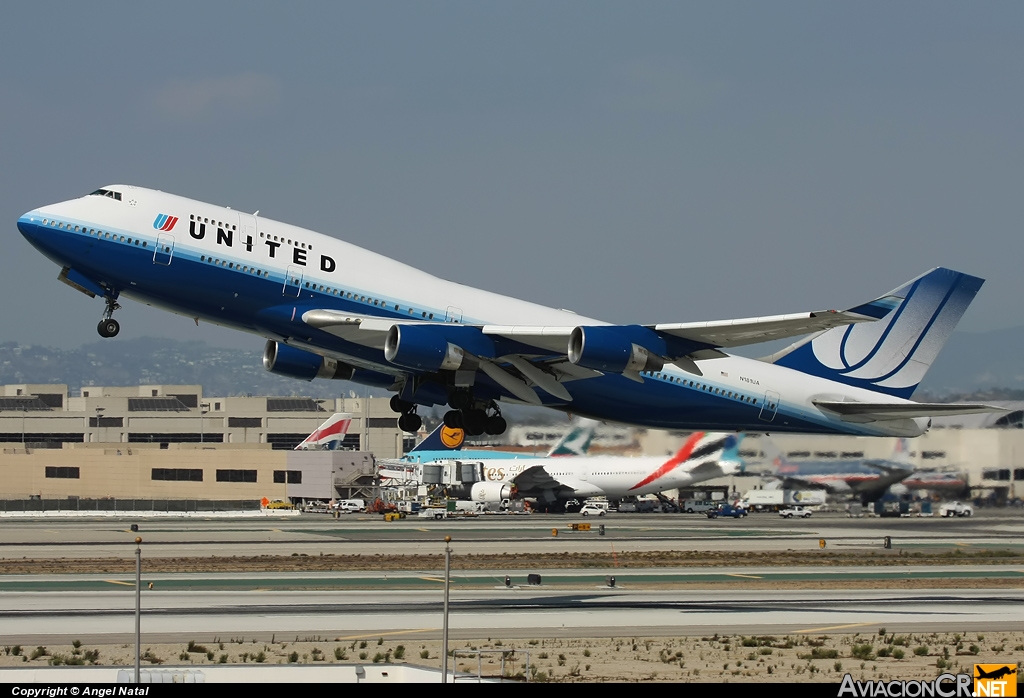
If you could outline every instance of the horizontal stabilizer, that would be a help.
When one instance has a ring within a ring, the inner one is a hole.
[[[844,421],[859,422],[881,421],[925,417],[996,412],[1008,411],[1003,408],[977,403],[871,403],[816,400],[812,402],[819,408],[840,415]]]

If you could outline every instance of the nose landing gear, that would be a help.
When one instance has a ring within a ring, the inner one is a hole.
[[[106,308],[104,314],[104,319],[100,321],[97,327],[97,331],[101,337],[107,338],[116,336],[119,332],[120,327],[118,322],[113,317],[113,312],[121,307],[113,296],[105,296]]]

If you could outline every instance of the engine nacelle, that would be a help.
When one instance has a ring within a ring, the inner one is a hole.
[[[391,363],[402,367],[434,372],[441,370],[458,370],[463,364],[467,355],[462,348],[448,341],[443,333],[432,327],[409,325],[393,325],[389,331],[385,340],[384,353],[386,359]]]
[[[271,340],[266,344],[263,356],[264,369],[272,373],[310,381],[315,378],[347,380],[353,378],[354,368],[342,362]]]
[[[633,341],[617,327],[591,326],[581,326],[574,329],[570,336],[568,347],[568,357],[571,363],[594,370],[612,373],[659,371],[663,368],[665,362],[661,357]]]
[[[509,483],[491,482],[477,482],[472,485],[470,496],[471,500],[475,502],[496,503],[511,498],[512,492],[512,487]]]

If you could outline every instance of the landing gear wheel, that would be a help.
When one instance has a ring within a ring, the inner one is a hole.
[[[451,410],[446,412],[443,418],[443,422],[445,426],[451,429],[463,429],[463,422],[462,413],[457,410]]]
[[[422,419],[419,415],[410,412],[401,415],[398,420],[398,426],[401,431],[408,433],[417,433],[422,425]]]
[[[119,332],[119,323],[111,317],[100,321],[97,327],[97,330],[101,337],[109,338],[116,336]]]
[[[476,436],[484,433],[488,418],[484,410],[475,409],[471,410],[464,410],[462,413],[462,419],[466,433],[468,436]]]
[[[390,397],[390,406],[391,410],[400,414],[410,413],[415,407],[413,403],[403,400],[397,394]]]
[[[448,405],[455,410],[464,410],[470,407],[473,403],[473,398],[470,392],[467,390],[459,389],[461,390],[454,390],[450,393]]]
[[[490,435],[499,435],[504,433],[507,428],[507,421],[500,415],[494,415],[488,418],[485,427],[485,432]]]

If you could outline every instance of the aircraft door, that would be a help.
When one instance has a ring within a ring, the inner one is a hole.
[[[462,309],[452,306],[448,306],[446,311],[445,322],[450,323],[461,323],[462,319]]]
[[[257,240],[257,228],[255,215],[242,212],[238,212],[239,228],[239,237],[243,245],[245,245],[247,250],[251,250],[256,246]]]
[[[761,411],[759,415],[759,419],[766,422],[772,422],[776,415],[779,404],[780,395],[776,391],[767,390],[764,397]]]
[[[297,298],[300,294],[303,281],[303,271],[301,266],[288,265],[286,272],[285,282],[282,291],[284,296]]]
[[[173,256],[174,240],[173,236],[167,233],[160,233],[158,236],[153,257],[153,264],[166,265],[170,264]]]

